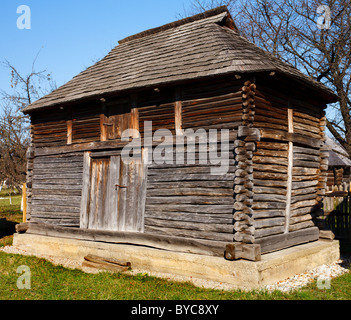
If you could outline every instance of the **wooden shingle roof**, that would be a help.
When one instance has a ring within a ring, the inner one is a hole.
[[[336,101],[336,97],[328,88],[308,77],[293,67],[283,62],[257,47],[239,34],[231,17],[226,7],[220,7],[210,11],[157,28],[143,32],[120,41],[118,45],[103,59],[79,74],[70,81],[27,107],[24,111],[26,113],[43,108],[80,101],[82,99],[92,99],[133,89],[138,89],[187,80],[198,79],[219,75],[272,71],[282,74],[308,85],[327,96],[331,102]]]
[[[329,167],[351,167],[351,161],[348,155],[346,150],[339,144],[334,141],[330,137],[326,136],[326,140],[325,144],[329,149]]]

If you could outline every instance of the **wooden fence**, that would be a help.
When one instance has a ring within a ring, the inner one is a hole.
[[[351,221],[350,217],[351,209],[351,185],[346,185],[328,187],[324,199],[324,212],[326,217],[325,220],[326,227],[333,231],[335,235],[336,239],[342,240],[351,241]]]

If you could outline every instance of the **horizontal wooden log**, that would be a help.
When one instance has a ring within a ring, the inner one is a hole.
[[[300,147],[294,146],[293,149],[294,155],[301,154],[308,155],[312,155],[317,157],[320,156],[320,151],[319,149],[315,149]]]
[[[305,229],[315,226],[314,222],[312,221],[306,221],[298,223],[297,223],[289,226],[289,232],[297,231],[298,230]]]
[[[136,245],[141,246],[146,246],[169,251],[181,252],[223,257],[225,250],[225,243],[218,241],[197,240],[192,238],[184,238],[173,236],[165,236],[158,234],[128,233],[121,232],[101,231],[61,227],[30,223],[27,233],[54,237],[74,239],[108,243]]]
[[[292,171],[293,175],[313,175],[311,176],[318,175],[320,173],[320,169],[319,168],[315,168],[299,167],[294,167]]]
[[[257,148],[258,150],[262,149],[273,150],[284,151],[288,151],[288,144],[286,143],[268,142],[266,141],[258,141],[257,143],[256,141]]]
[[[293,196],[291,198],[291,204],[296,203],[301,201],[314,200],[317,198],[317,194],[316,193],[312,193],[310,194],[305,194]]]
[[[169,220],[200,223],[212,224],[216,224],[231,225],[233,221],[233,217],[231,212],[226,214],[210,213],[199,213],[179,212],[147,211],[145,214],[145,219],[149,218],[156,219]]]
[[[284,202],[284,204],[287,200],[287,199],[286,195],[272,194],[254,194],[253,199],[255,202],[259,202],[261,201],[266,202],[264,201],[273,202]]]
[[[335,238],[335,234],[330,230],[320,230],[320,239],[327,240],[334,240]]]
[[[311,155],[300,153],[294,153],[294,160],[300,160],[316,162],[320,162],[320,156],[315,155]]]
[[[294,190],[306,188],[310,187],[314,187],[318,185],[318,181],[314,180],[309,180],[311,181],[293,181],[292,185],[292,189]]]
[[[301,222],[312,220],[315,216],[315,214],[311,212],[310,213],[302,215],[303,214],[299,215],[290,216],[290,225],[292,225]]]
[[[294,133],[290,133],[276,130],[266,129],[261,129],[260,132],[261,139],[271,139],[275,140],[286,141],[300,144],[308,146],[314,148],[318,148],[322,145],[322,141],[311,137],[307,137],[303,135]]]
[[[184,188],[178,187],[180,188],[166,189],[149,189],[147,192],[147,197],[173,196],[205,196],[216,197],[221,196],[225,197],[226,196],[231,197],[233,194],[233,190],[230,188],[215,188],[217,189],[209,188]]]
[[[253,182],[254,186],[272,187],[281,187],[286,188],[287,186],[287,181],[272,180],[268,179],[267,180],[259,179],[254,179]]]
[[[281,209],[286,207],[286,204],[283,202],[254,202],[252,206],[252,209],[256,210],[257,209],[261,210],[268,209]]]
[[[317,162],[305,161],[299,160],[295,160],[295,158],[293,162],[294,166],[294,167],[298,167],[313,168],[317,168],[319,169],[321,165],[320,165],[319,161]]]
[[[148,182],[164,182],[175,181],[173,182],[180,181],[233,181],[234,179],[234,175],[233,173],[231,174],[216,175],[206,174],[181,174],[174,176],[168,176],[162,175],[152,176],[148,177]]]
[[[284,217],[286,211],[281,209],[281,210],[276,209],[272,209],[272,210],[267,209],[265,210],[253,210],[253,217],[255,220],[258,219],[268,219],[278,217]]]
[[[284,233],[285,229],[285,226],[272,226],[274,227],[269,227],[260,229],[256,229],[254,235],[255,239],[257,240],[257,239],[273,235],[278,234]],[[256,244],[256,241],[255,242]]]
[[[256,156],[256,153],[255,156],[253,158],[253,163],[256,164],[270,164],[284,166],[288,167],[288,162],[286,158],[278,157],[272,157],[264,156],[266,157]]]
[[[259,194],[266,194],[285,195],[287,194],[287,192],[286,188],[272,187],[266,187],[254,186],[253,189],[254,194],[258,195]]]
[[[188,187],[189,189],[200,188],[198,189],[205,188],[205,189],[209,188],[212,190],[214,190],[218,188],[221,189],[233,189],[234,182],[232,181],[176,181],[152,182],[148,181],[147,188],[148,190],[152,190],[156,189],[160,190],[171,189],[183,188],[187,189]]]
[[[305,207],[308,207],[317,205],[319,203],[315,200],[306,200],[304,201],[300,201],[292,204],[291,207],[292,211],[294,209]]]
[[[293,246],[319,240],[319,231],[318,227],[309,228],[287,233],[288,234],[284,234],[269,236],[264,238],[258,239],[254,242],[261,245],[261,253],[267,253],[272,252],[284,249]]]
[[[160,227],[173,228],[178,230],[183,229],[195,231],[226,233],[233,234],[233,227],[232,223],[228,224],[218,224],[189,221],[178,221],[169,219],[165,220],[145,217],[145,223],[144,221],[145,226],[155,226]]]
[[[231,214],[233,210],[233,204],[229,205],[223,205],[219,204],[213,205],[204,205],[198,206],[200,205],[178,204],[172,204],[164,205],[161,207],[157,204],[148,204],[148,202],[146,202],[146,210],[147,212],[151,211],[158,212],[158,211],[165,212],[180,212],[205,213],[210,213],[217,214],[215,213],[224,214]]]
[[[123,267],[109,263],[103,262],[95,262],[84,260],[82,263],[82,267],[92,268],[97,269],[105,270],[115,272],[119,272],[117,273],[128,271],[129,269],[129,267]]]
[[[317,193],[317,190],[319,190],[315,187],[311,187],[309,188],[305,188],[292,190],[292,196],[297,196],[306,194],[310,194]]]
[[[308,214],[315,212],[317,209],[316,210],[315,206],[306,206],[308,207],[304,207],[293,209],[291,211],[291,215],[289,216],[293,217]]]
[[[274,218],[271,217],[267,219],[257,219],[257,217],[255,217],[254,224],[255,230],[271,227],[277,226],[281,226],[285,225],[285,218],[276,217]]]
[[[287,174],[288,167],[284,165],[266,164],[261,164],[255,163],[252,165],[253,171],[258,172],[267,172],[280,173]]]
[[[94,255],[89,254],[89,255],[86,256],[85,255],[84,260],[97,263],[106,263],[116,265],[122,267],[131,267],[131,262],[120,261],[116,259],[101,257]]]
[[[275,173],[269,172],[255,172],[254,170],[253,176],[254,180],[270,180],[287,181],[288,179],[288,175],[286,174]]]
[[[144,229],[146,234],[156,234],[169,237],[176,235],[177,237],[194,239],[199,240],[221,241],[224,242],[233,242],[233,234],[227,233],[210,232],[184,229],[179,229],[164,227],[150,226],[146,225]]]
[[[233,199],[230,197],[224,197],[192,196],[170,196],[166,197],[148,197],[147,200],[147,204],[154,204],[152,205],[159,204],[157,205],[170,204],[174,205],[177,204],[183,204],[206,205],[218,205],[222,204],[225,205],[229,205],[233,203]]]

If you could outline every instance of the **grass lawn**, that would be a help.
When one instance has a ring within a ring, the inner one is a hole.
[[[126,300],[351,300],[351,273],[332,280],[331,289],[327,290],[320,290],[315,283],[289,294],[277,291],[272,293],[255,291],[249,292],[212,290],[198,288],[189,283],[177,283],[140,274],[135,276],[131,276],[124,274],[114,274],[106,272],[97,274],[87,274],[79,270],[74,270],[54,265],[43,259],[18,255],[8,254],[0,252],[0,300]],[[22,215],[19,209],[21,200],[20,196],[14,196],[10,206],[8,200],[0,200],[0,222],[11,228],[17,223],[21,222]],[[31,289],[18,289],[17,282],[20,275],[16,273],[18,267],[23,265],[29,266],[31,274]],[[12,236],[3,231],[4,236],[0,236],[0,246],[11,245],[12,241]],[[2,191],[0,197],[5,197]]]
[[[9,189],[3,189],[0,193],[0,247],[12,244],[12,235],[15,231],[15,224],[22,222],[23,216],[20,210],[21,202],[21,195],[14,195],[14,193],[11,194],[11,205],[9,198]]]

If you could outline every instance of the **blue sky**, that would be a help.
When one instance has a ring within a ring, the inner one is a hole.
[[[45,69],[51,73],[58,86],[63,84],[104,56],[122,39],[130,35],[177,20],[179,13],[183,13],[185,8],[189,8],[190,0],[131,0],[127,1],[115,0],[18,0],[0,0],[0,61],[6,59],[12,64],[23,74],[30,73],[32,62],[36,55],[40,52],[36,65],[36,71]],[[31,30],[21,30],[17,28],[17,19],[22,15],[17,13],[17,8],[21,5],[27,5],[31,11]],[[7,69],[0,65],[0,89],[9,90],[10,75]]]

